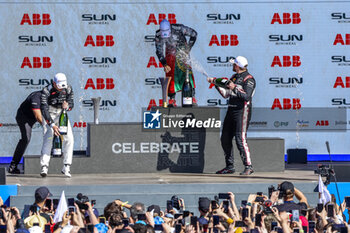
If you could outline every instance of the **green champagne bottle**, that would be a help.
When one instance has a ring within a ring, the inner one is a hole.
[[[62,155],[62,141],[60,136],[58,136],[54,135],[53,141],[52,152],[52,156],[55,157],[61,157]]]
[[[68,117],[67,112],[64,108],[60,116],[59,123],[59,130],[61,135],[66,135],[68,130]]]
[[[223,88],[227,88],[228,83],[229,81],[228,79],[220,78],[216,78],[214,82],[215,86],[221,87]]]

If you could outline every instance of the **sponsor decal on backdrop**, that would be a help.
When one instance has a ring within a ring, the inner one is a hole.
[[[52,21],[50,17],[50,14],[45,13],[43,14],[30,14],[26,13],[24,14],[23,15],[20,24],[21,25],[50,25]]]
[[[297,120],[296,123],[297,128],[309,127],[309,121],[303,120]]]
[[[350,64],[350,58],[349,58],[346,56],[338,55],[333,56],[331,57],[332,63],[336,63],[339,66],[349,66]]]
[[[337,34],[333,43],[333,45],[339,45],[337,44],[344,45],[350,45],[350,34],[346,34],[342,35],[343,34]]]
[[[101,90],[105,89],[107,90],[111,90],[115,88],[114,79],[112,78],[96,78],[96,80],[90,78],[88,79],[87,80],[84,88],[85,90],[89,89],[96,90]]]
[[[228,56],[208,56],[207,59],[207,63],[215,67],[229,67],[233,65],[229,62],[230,59],[234,59],[236,57]]]
[[[116,21],[116,15],[114,14],[82,14],[82,21],[87,23],[90,25],[109,25],[110,23],[111,22]]]
[[[160,78],[163,78],[161,77],[157,78],[146,78],[145,81],[145,85],[150,87],[153,88],[161,88],[161,85]]]
[[[163,19],[167,19],[168,20],[170,24],[175,24],[177,23],[176,16],[174,13],[170,13],[166,14],[164,13],[156,14],[152,13],[150,14],[149,14],[146,25],[159,25],[159,24]]]
[[[228,106],[229,100],[230,99],[208,99],[207,102],[207,106]]]
[[[212,35],[209,44],[209,46],[215,46],[213,45],[220,46],[237,46],[239,43],[238,36],[236,35],[232,35],[233,34],[229,35]]]
[[[300,99],[298,98],[292,98],[294,99],[287,98],[283,98],[281,102],[278,98],[275,98],[271,108],[272,110],[276,109],[283,110],[289,110],[294,109],[292,110],[297,110],[301,108]]]
[[[337,87],[346,88],[350,88],[350,77],[348,76],[347,76],[343,78],[340,76],[338,76],[335,81],[334,86],[333,84],[333,88],[339,88]]]
[[[350,100],[349,98],[337,97],[338,98],[333,98],[331,101],[333,106],[337,106],[341,108],[349,108],[350,106]]]
[[[286,78],[282,77],[270,77],[269,80],[269,84],[271,85],[275,85],[276,88],[295,88],[299,85],[303,83],[303,78],[301,77],[290,77]]]
[[[155,35],[146,35],[144,38],[144,42],[147,43],[148,43],[153,46],[155,45]]]
[[[283,25],[290,24],[300,24],[301,20],[300,13],[295,12],[291,13],[287,13],[286,12],[282,13],[274,13],[273,18],[272,16],[271,24],[285,24]]]
[[[117,100],[107,99],[103,99],[100,101],[99,110],[107,111],[111,109],[112,108],[117,106]],[[83,107],[88,109],[89,110],[93,110],[93,101],[90,99],[86,99],[88,100],[82,100],[82,105]]]
[[[18,42],[26,46],[46,46],[50,43],[53,42],[53,36],[45,36],[39,35],[35,36],[27,35],[22,35],[18,36]]]
[[[283,127],[287,127],[289,123],[288,121],[275,121],[274,124],[275,129],[276,128]]]
[[[274,66],[283,67],[297,67],[301,66],[301,62],[300,57],[301,56],[295,55],[291,56],[282,56],[282,60],[279,56],[274,56],[273,60],[271,64],[271,67],[276,67]]]
[[[269,35],[269,42],[274,42],[276,46],[277,45],[297,45],[297,42],[299,42],[303,41],[303,35],[287,34],[281,35],[283,34],[271,34],[273,35]]]
[[[319,120],[316,122],[316,126],[329,126],[329,121],[327,120]]]
[[[260,127],[258,128],[262,127],[263,128],[267,127],[267,121],[250,121],[249,123],[249,127],[254,127],[252,128],[256,127],[254,128]]]
[[[241,19],[241,15],[239,13],[237,14],[230,13],[228,14],[208,13],[206,17],[208,22],[210,22],[214,24],[233,24]]]
[[[153,67],[156,68],[163,68],[163,66],[161,62],[153,56],[152,55],[149,59],[148,63],[147,64],[147,68]]]
[[[84,45],[84,47],[88,47],[89,45],[93,47],[110,47],[114,46],[115,42],[114,41],[114,37],[111,35],[105,35],[107,36],[100,35],[96,35],[95,37],[91,35],[88,35],[86,38]]]
[[[333,12],[335,13],[331,13],[331,19],[333,20],[337,20],[338,23],[350,23],[350,12],[346,13],[342,12]]]
[[[26,68],[49,68],[52,66],[51,59],[50,57],[31,57],[33,58],[28,57],[24,57],[21,65],[21,69]]]
[[[36,90],[40,90],[44,88],[46,86],[52,83],[52,78],[51,80],[47,79],[35,79],[23,78],[25,79],[20,79],[18,80],[18,84],[20,87],[24,87],[26,89]]]
[[[110,68],[110,65],[116,64],[117,60],[116,57],[83,57],[82,60],[82,64],[87,66],[90,68]]]
[[[87,122],[74,122],[73,127],[74,128],[86,128],[87,126]]]

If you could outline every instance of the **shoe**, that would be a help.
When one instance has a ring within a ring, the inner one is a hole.
[[[216,172],[216,174],[232,174],[236,171],[235,170],[234,168],[223,168],[223,169]]]
[[[8,169],[8,173],[13,174],[20,174],[21,173],[19,169],[18,170],[17,165],[13,164],[11,164]]]
[[[239,174],[241,175],[250,175],[254,173],[254,171],[251,165],[249,166],[245,166],[245,167],[244,171]]]
[[[168,107],[177,107],[176,102],[176,100],[174,99],[169,99]]]
[[[41,173],[39,174],[43,177],[46,177],[48,172],[48,167],[46,166],[42,166],[41,169]]]
[[[65,175],[66,177],[70,178],[71,176],[70,169],[70,165],[64,165],[64,166],[61,171],[61,173]]]
[[[198,107],[198,105],[197,101],[195,97],[193,97],[193,104],[192,105],[196,107]]]

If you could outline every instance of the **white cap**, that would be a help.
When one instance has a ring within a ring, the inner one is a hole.
[[[66,88],[67,88],[67,79],[65,75],[66,74],[61,73],[57,73],[54,77],[53,81],[56,83],[57,87],[61,89]]]
[[[161,21],[160,26],[161,38],[166,38],[170,37],[171,30],[170,27],[170,22],[167,20],[165,19]]]
[[[242,56],[238,56],[234,59],[230,59],[229,63],[230,61],[230,63],[238,65],[241,68],[245,68],[248,64],[248,62],[246,58]]]

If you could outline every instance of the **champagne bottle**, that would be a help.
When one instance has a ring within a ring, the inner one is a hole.
[[[186,73],[186,78],[184,83],[182,87],[182,107],[192,107],[193,101],[193,90],[189,77],[189,72],[187,68]]]
[[[61,135],[65,135],[67,134],[68,126],[68,117],[66,109],[63,109],[63,110],[60,116],[59,123],[59,130]]]
[[[227,88],[228,83],[229,81],[228,79],[220,78],[216,78],[214,81],[215,86],[221,87],[223,88]]]
[[[60,136],[58,136],[54,135],[53,141],[52,152],[52,156],[55,157],[61,157],[62,155],[62,141]]]

